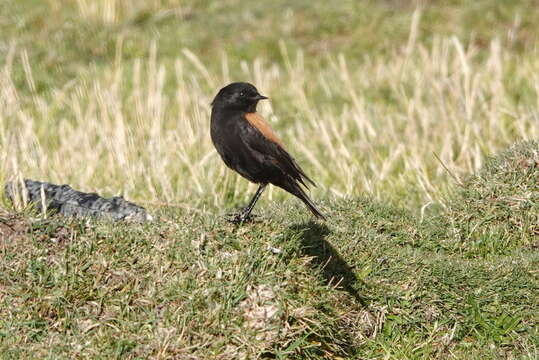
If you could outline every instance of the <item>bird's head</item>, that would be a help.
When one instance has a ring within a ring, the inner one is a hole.
[[[255,112],[258,101],[265,99],[267,99],[267,97],[260,94],[259,93],[255,86],[249,83],[241,82],[234,82],[222,88],[215,97],[211,105],[214,107],[221,107],[240,110],[248,112]]]

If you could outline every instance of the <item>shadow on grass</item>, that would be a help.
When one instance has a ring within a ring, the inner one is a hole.
[[[338,284],[337,288],[346,291],[360,303],[365,307],[366,301],[353,286],[359,281],[355,275],[351,266],[347,264],[337,251],[325,238],[331,232],[325,224],[319,224],[313,221],[305,223],[291,226],[289,230],[294,233],[300,233],[300,238],[301,246],[300,250],[303,255],[312,257],[311,266],[320,270],[320,272],[326,284],[334,286]]]

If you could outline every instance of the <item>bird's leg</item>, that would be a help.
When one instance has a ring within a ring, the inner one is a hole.
[[[264,184],[260,184],[256,192],[253,197],[249,203],[239,214],[235,216],[232,222],[237,223],[241,223],[249,220],[250,216],[251,213],[255,205],[259,198],[262,194],[267,184],[262,183]]]

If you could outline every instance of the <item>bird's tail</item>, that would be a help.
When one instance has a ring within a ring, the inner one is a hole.
[[[302,188],[295,182],[291,182],[282,187],[291,193],[303,201],[303,202],[312,213],[316,217],[323,220],[326,220],[325,216],[319,211],[311,200]]]

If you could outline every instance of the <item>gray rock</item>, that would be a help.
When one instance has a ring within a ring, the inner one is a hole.
[[[27,199],[28,203],[33,205],[37,210],[42,211],[43,201],[47,211],[53,211],[65,216],[78,218],[83,217],[108,218],[117,221],[122,221],[126,220],[142,222],[151,221],[152,218],[143,207],[139,206],[120,197],[104,198],[94,193],[86,193],[75,190],[68,185],[56,185],[50,183],[24,179],[24,188],[20,182],[11,182],[6,184],[5,189],[5,193],[10,200],[14,203],[16,196]],[[44,201],[42,199],[42,192],[44,195]]]

